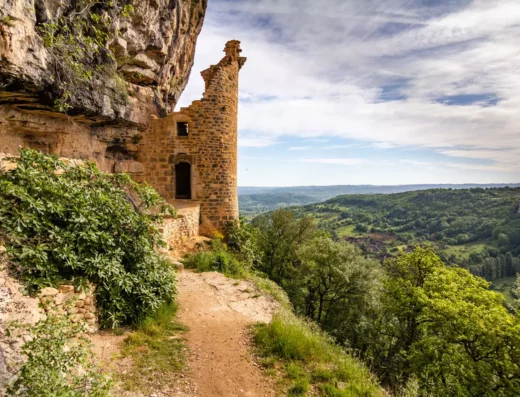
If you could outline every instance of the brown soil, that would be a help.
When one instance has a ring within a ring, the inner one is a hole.
[[[258,321],[269,322],[276,305],[271,299],[262,295],[251,283],[229,279],[218,273],[204,273],[200,274],[189,271],[184,271],[179,274],[179,321],[189,327],[189,331],[185,335],[189,349],[187,378],[194,387],[194,397],[266,397],[275,395],[274,387],[271,381],[265,377],[253,359],[249,326]]]
[[[269,322],[278,305],[272,298],[264,295],[251,283],[246,281],[230,279],[217,272],[200,273],[184,270],[179,273],[177,286],[179,293],[177,300],[179,306],[178,321],[190,328],[184,335],[188,349],[187,366],[183,373],[172,375],[171,384],[163,385],[162,390],[150,390],[144,393],[123,391],[117,383],[113,395],[125,397],[268,397],[276,395],[273,381],[265,377],[255,361],[252,350],[250,325],[259,322]],[[102,331],[90,336],[99,364],[109,372],[123,374],[132,368],[131,358],[121,358],[120,354],[122,342],[126,335],[117,336],[107,331]]]

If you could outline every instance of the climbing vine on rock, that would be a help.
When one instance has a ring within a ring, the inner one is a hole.
[[[108,397],[111,386],[111,379],[106,375],[95,365],[90,341],[83,335],[85,328],[82,323],[73,323],[61,312],[57,310],[50,310],[44,318],[34,325],[22,324],[12,324],[6,332],[15,334],[24,331],[28,333],[29,339],[21,348],[21,352],[25,359],[14,380],[7,390],[7,395],[25,397],[54,396],[81,397]]]
[[[124,82],[117,72],[117,63],[113,54],[109,48],[109,44],[118,35],[117,22],[121,18],[129,17],[134,11],[133,6],[122,1],[112,0],[76,0],[68,3],[67,7],[60,16],[55,19],[41,24],[39,30],[44,44],[53,60],[55,84],[59,93],[59,98],[54,101],[55,109],[64,113],[73,107],[72,103],[84,94],[84,90],[94,89],[96,84],[102,84],[103,78],[115,81],[115,92],[113,100],[120,103],[125,103],[129,100]]]
[[[45,286],[55,286],[65,281],[86,287],[88,280],[96,285],[95,293],[102,327],[114,327],[139,321],[142,317],[152,313],[163,304],[172,300],[175,292],[174,277],[169,263],[154,250],[163,243],[156,225],[161,216],[149,214],[150,207],[161,206],[162,200],[153,188],[133,182],[126,174],[103,174],[91,163],[68,165],[54,156],[42,154],[29,149],[21,149],[20,158],[14,160],[16,167],[9,171],[0,171],[0,232],[6,240],[8,252],[13,263],[12,270],[32,293]],[[171,207],[164,205],[162,209],[171,212]]]

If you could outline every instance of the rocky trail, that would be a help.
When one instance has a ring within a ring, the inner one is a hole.
[[[186,375],[193,397],[266,397],[275,395],[274,387],[271,380],[266,378],[253,360],[253,356],[249,326],[260,321],[269,322],[276,305],[270,298],[263,295],[249,282],[230,279],[218,273],[196,273],[189,271],[182,271],[179,275],[178,287],[179,291],[178,301],[180,309],[178,315],[179,321],[190,328],[185,335],[189,351]]]
[[[140,392],[123,390],[117,381],[113,395],[124,397],[269,397],[277,395],[273,379],[265,376],[255,361],[252,343],[251,325],[257,322],[269,322],[278,305],[273,298],[264,294],[252,283],[247,281],[231,279],[217,272],[199,273],[188,270],[181,270],[178,274],[177,290],[178,294],[177,301],[179,308],[176,321],[187,327],[188,331],[177,336],[183,339],[187,349],[186,366],[182,371],[175,373],[158,387]],[[90,336],[96,355],[103,367],[116,374],[124,374],[130,371],[132,366],[131,358],[120,356],[123,341],[127,334],[117,335],[109,331],[102,331]]]

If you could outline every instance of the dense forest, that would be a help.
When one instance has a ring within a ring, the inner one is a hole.
[[[337,239],[350,241],[361,247],[363,251],[383,259],[411,249],[412,246],[419,244],[431,244],[443,260],[450,265],[458,265],[468,269],[472,273],[490,280],[514,276],[520,271],[520,215],[519,211],[520,195],[520,188],[505,187],[488,189],[478,188],[460,190],[450,189],[434,189],[386,195],[381,194],[365,195],[345,195],[336,197],[323,203],[293,208],[298,216],[311,215],[317,219],[320,228],[329,232]]]

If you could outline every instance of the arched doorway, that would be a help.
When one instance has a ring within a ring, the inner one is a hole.
[[[176,187],[175,198],[178,199],[191,199],[191,165],[186,162],[181,162],[175,165],[175,183]]]

